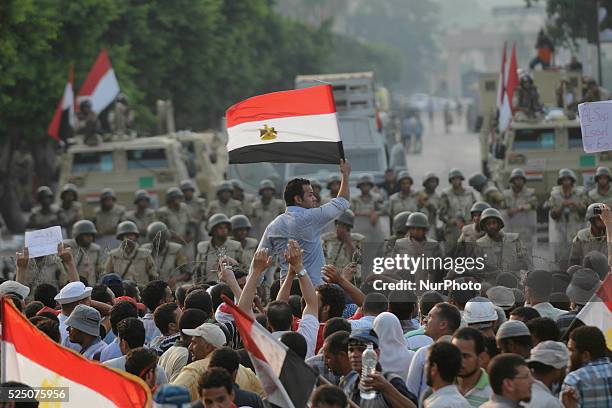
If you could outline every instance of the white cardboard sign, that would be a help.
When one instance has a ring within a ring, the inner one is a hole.
[[[612,100],[607,101],[582,103],[578,105],[579,114],[580,118],[583,148],[586,153],[592,153],[612,150]]]
[[[58,245],[62,240],[62,232],[60,226],[54,226],[49,228],[25,232],[25,245],[28,249],[29,254],[29,258],[33,258],[57,253]]]

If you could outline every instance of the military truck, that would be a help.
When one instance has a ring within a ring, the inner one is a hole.
[[[60,185],[67,183],[74,183],[80,191],[79,198],[83,205],[83,210],[86,217],[92,217],[95,209],[99,204],[99,194],[104,187],[112,188],[115,192],[119,203],[131,208],[135,190],[146,189],[151,195],[153,207],[165,202],[165,193],[168,188],[178,186],[181,180],[189,178],[181,143],[173,138],[165,136],[150,137],[115,140],[92,146],[81,144],[72,145],[64,155],[62,162]]]

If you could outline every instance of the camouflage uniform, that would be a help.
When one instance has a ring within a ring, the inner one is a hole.
[[[188,234],[189,229],[192,222],[191,212],[188,206],[184,203],[180,203],[178,211],[165,206],[158,210],[156,216],[157,220],[163,222],[167,226],[170,231],[181,239],[185,239]]]
[[[249,217],[253,224],[252,234],[259,239],[260,239],[269,223],[285,211],[285,203],[279,199],[273,198],[268,204],[264,204],[262,200],[257,200],[253,206],[251,215]]]
[[[334,265],[340,270],[353,261],[352,257],[349,256],[348,251],[348,247],[345,246],[345,243],[338,238],[335,232],[327,232],[321,236],[325,258],[325,263]],[[351,232],[350,234],[353,242],[355,252],[364,250],[365,236],[361,234]],[[358,269],[356,276],[359,277],[360,274]]]
[[[138,228],[140,235],[143,240],[146,235],[147,227],[153,222],[155,221],[155,217],[156,215],[154,209],[146,208],[142,214],[138,214],[137,210],[131,210],[126,212],[124,219],[134,222]]]
[[[504,207],[504,196],[495,185],[495,184],[490,181],[488,181],[486,185],[483,189],[482,193],[481,193],[484,201],[491,205],[492,208],[501,209]]]
[[[194,283],[199,283],[218,280],[218,272],[219,252],[239,262],[243,259],[243,254],[242,245],[238,242],[228,238],[221,247],[216,247],[212,245],[210,240],[201,242],[197,244],[196,266],[195,270],[196,278],[194,279]]]
[[[68,283],[68,275],[61,259],[56,255],[49,255],[30,259],[25,273],[24,280],[22,283],[31,288],[34,288],[40,284],[45,283],[55,286],[58,290]]]
[[[485,267],[482,273],[485,281],[495,285],[497,274],[504,272],[509,272],[515,274],[520,279],[520,270],[527,271],[531,270],[531,262],[523,245],[517,233],[507,233],[500,231],[502,237],[501,241],[496,241],[492,239],[487,235],[483,236],[476,241],[476,255],[484,258]]]
[[[459,192],[454,191],[451,186],[442,191],[440,200],[439,215],[440,220],[445,223],[444,230],[445,239],[451,246],[456,242],[460,235],[461,231],[456,225],[454,221],[458,218],[462,218],[467,223],[470,218],[470,211],[471,207],[476,200],[476,196],[474,191],[465,187]]]
[[[241,243],[242,249],[242,259],[237,260],[242,263],[242,266],[249,267],[251,263],[258,246],[258,240],[254,238],[250,237],[246,237],[245,242]]]
[[[67,208],[64,208],[61,204],[59,207],[60,216],[64,223],[63,226],[68,234],[70,234],[71,229],[75,222],[83,219],[82,204],[79,202],[75,201],[69,204],[71,205]]]
[[[582,265],[583,261],[585,255],[592,251],[596,251],[601,253],[607,257],[608,255],[608,247],[605,233],[603,236],[599,237],[594,236],[591,231],[590,225],[589,227],[579,230],[572,243],[570,257],[570,264],[575,265]]]
[[[102,265],[101,247],[95,243],[91,243],[88,248],[80,247],[76,241],[76,239],[68,239],[63,241],[65,246],[67,246],[71,248],[77,271],[80,276],[86,278],[89,284],[92,285],[98,282],[103,270]]]
[[[110,235],[114,236],[118,224],[125,219],[126,211],[125,207],[116,204],[109,210],[104,210],[100,207],[96,208],[94,217],[93,221],[100,235]]]
[[[398,239],[392,252],[392,256],[398,255],[407,255],[411,258],[438,258],[442,260],[444,256],[443,250],[439,242],[428,238],[421,242],[409,237]],[[417,270],[398,270],[397,274],[403,279],[417,283],[416,290],[417,294],[421,294],[424,290],[420,286],[419,282],[428,280],[433,281],[437,281],[443,274],[443,268],[436,268],[443,265],[438,264],[428,269],[423,265],[419,266]]]
[[[459,236],[458,242],[475,243],[477,240],[485,235],[485,231],[477,231],[475,222],[470,224],[466,225],[462,228],[460,238]]]
[[[184,202],[189,208],[192,221],[196,224],[198,231],[202,223],[206,218],[207,215],[206,208],[207,207],[205,199],[194,196],[190,201],[185,200]]]
[[[601,192],[597,186],[591,190],[586,194],[586,198],[585,205],[587,206],[593,203],[604,203],[608,205],[608,206],[612,208],[612,187],[611,185],[607,192]]]
[[[152,280],[157,279],[159,275],[156,270],[156,266],[150,252],[136,244],[134,250],[129,254],[123,249],[123,245],[110,251],[105,264],[104,270],[106,274],[111,273],[116,273],[124,280],[131,280],[141,285],[145,285]]]
[[[511,232],[518,233],[521,240],[527,243],[535,244],[536,233],[535,229],[537,221],[536,219],[537,199],[534,188],[523,187],[520,192],[516,193],[512,188],[507,189],[503,191],[505,204],[504,206],[505,212],[505,232]],[[510,216],[507,210],[521,208],[522,211]]]
[[[61,226],[65,225],[65,220],[62,215],[59,208],[55,205],[51,205],[48,211],[46,211],[40,206],[36,206],[33,210],[30,216],[28,223],[28,228],[33,229],[42,229],[54,226]]]
[[[389,216],[391,220],[399,213],[405,211],[419,211],[417,204],[417,192],[411,191],[406,197],[401,191],[390,196],[389,201]]]
[[[179,268],[188,263],[182,247],[180,244],[167,241],[163,249],[159,251],[154,248],[152,243],[147,243],[142,245],[141,248],[150,252],[157,272],[159,275],[159,279],[167,282],[169,278],[181,275]]]
[[[229,217],[239,214],[244,214],[242,207],[242,203],[240,201],[230,198],[227,203],[222,203],[219,199],[212,200],[208,209],[208,214],[213,215],[219,213],[225,214]]]

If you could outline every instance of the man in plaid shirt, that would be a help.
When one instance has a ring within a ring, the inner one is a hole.
[[[612,408],[612,364],[607,356],[606,341],[604,335],[597,327],[589,326],[584,326],[574,330],[570,335],[568,346],[570,353],[570,373],[565,377],[560,396],[565,408],[575,407],[590,408]]]

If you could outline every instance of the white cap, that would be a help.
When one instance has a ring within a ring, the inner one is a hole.
[[[466,323],[471,324],[494,322],[498,320],[498,315],[492,302],[484,297],[476,297],[467,302],[464,309],[463,317]]]
[[[208,343],[212,345],[216,348],[223,347],[226,343],[226,337],[222,329],[218,326],[214,324],[210,323],[204,323],[198,327],[194,329],[183,329],[182,332],[186,335],[194,337],[201,337]]]
[[[544,341],[537,344],[530,352],[530,358],[526,361],[529,363],[534,362],[538,362],[545,365],[560,369],[566,366],[570,356],[570,354],[564,343],[553,341]]]
[[[0,295],[5,295],[10,293],[14,293],[20,296],[23,300],[28,296],[30,292],[30,288],[16,281],[8,280],[0,284]]]
[[[76,282],[71,282],[64,286],[60,291],[54,298],[59,304],[66,304],[73,303],[80,300],[84,299],[90,296],[92,291],[92,287],[86,287],[82,282],[78,281]]]

